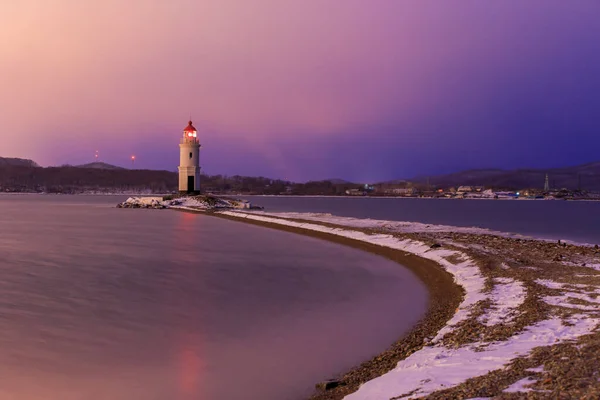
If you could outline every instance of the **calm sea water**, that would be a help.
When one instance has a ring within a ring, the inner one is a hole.
[[[442,199],[323,197],[283,197],[251,196],[246,198],[272,212],[310,212],[329,213],[340,216],[416,222],[472,227],[479,227],[506,232],[516,233],[549,239],[565,239],[583,243],[600,244],[600,202],[582,201],[510,200],[464,200]]]
[[[211,217],[159,210],[122,210],[113,208],[120,198],[29,196],[0,196],[0,399],[82,400],[299,399],[311,393],[315,383],[345,370],[383,350],[419,319],[426,307],[426,290],[409,271],[381,257],[316,239]]]

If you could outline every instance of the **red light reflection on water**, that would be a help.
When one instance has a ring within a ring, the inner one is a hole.
[[[199,224],[201,224],[201,218],[198,218],[199,216],[195,214],[186,212],[179,212],[180,216],[177,220],[174,232],[173,233],[177,240],[187,246],[192,245],[199,240],[198,235],[198,231],[193,228]]]
[[[178,371],[177,382],[180,399],[191,400],[203,398],[202,394],[207,391],[203,384],[205,366],[202,357],[201,347],[203,342],[202,338],[198,333],[189,333],[192,327],[188,327],[190,330],[181,332],[176,338],[175,355]],[[201,258],[199,254],[191,250],[196,248],[199,240],[199,231],[193,228],[201,223],[201,218],[194,214],[181,211],[175,227],[172,238],[179,244],[178,251],[172,254],[172,259],[177,261],[172,264],[171,268],[175,269],[184,276],[188,276],[192,270],[199,267]],[[171,296],[176,296],[176,293],[170,293]]]
[[[183,399],[192,398],[200,398],[198,396],[201,390],[203,364],[197,348],[198,342],[196,341],[191,346],[182,348],[178,354],[179,374],[178,384],[179,386],[179,391]],[[187,341],[194,338],[193,337],[189,337]]]

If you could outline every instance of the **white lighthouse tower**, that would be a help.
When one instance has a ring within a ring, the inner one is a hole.
[[[200,161],[199,156],[200,144],[197,135],[197,131],[190,120],[183,132],[183,137],[179,145],[180,149],[179,184],[179,191],[182,193],[194,193],[200,192]]]

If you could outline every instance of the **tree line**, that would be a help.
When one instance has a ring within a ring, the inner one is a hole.
[[[41,168],[36,166],[0,166],[0,192],[28,192],[61,193],[68,194],[90,192],[128,192],[173,193],[178,191],[178,178],[177,173],[168,171],[146,170],[112,169],[85,168],[68,166]],[[214,175],[215,176],[202,175],[201,179],[203,191],[225,194],[292,195],[344,195],[346,190],[362,188],[359,184],[345,183],[333,183],[329,181],[314,181],[303,183],[299,183],[262,177],[257,177]]]

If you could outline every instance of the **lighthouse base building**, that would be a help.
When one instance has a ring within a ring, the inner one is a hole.
[[[182,138],[179,145],[180,149],[179,182],[179,193],[192,194],[200,193],[201,188],[200,183],[200,162],[199,155],[201,146],[198,139],[196,130],[191,121],[190,120],[188,126],[184,129]]]

